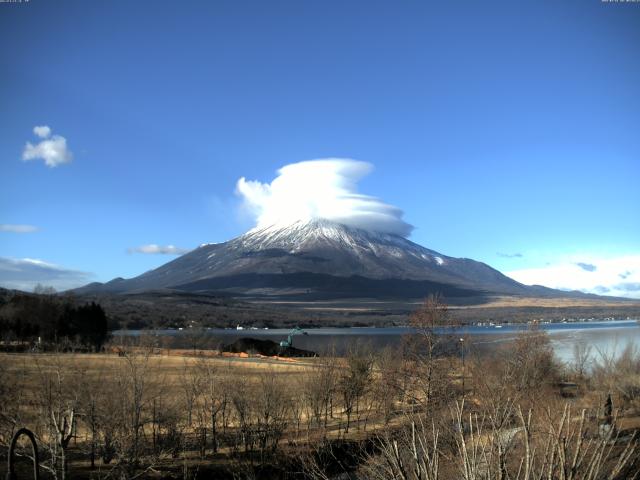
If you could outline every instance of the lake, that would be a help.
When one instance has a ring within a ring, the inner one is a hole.
[[[572,361],[575,344],[583,343],[592,346],[591,356],[598,357],[601,353],[612,355],[619,353],[629,344],[640,346],[640,325],[637,320],[621,320],[617,321],[595,321],[539,324],[539,328],[548,332],[556,355],[563,363]],[[343,353],[356,342],[368,343],[375,348],[400,345],[404,336],[416,331],[409,327],[354,327],[350,328],[315,328],[305,329],[306,335],[294,335],[293,340],[294,347],[321,352],[333,347],[337,353]],[[216,340],[223,344],[228,344],[239,338],[251,337],[272,340],[276,342],[286,339],[291,329],[218,329],[214,328],[193,330],[187,329],[180,330],[173,329],[148,331],[138,330],[113,332],[117,336],[139,336],[144,334],[160,336],[187,336],[194,333],[201,334]],[[493,325],[467,326],[456,328],[439,329],[439,333],[464,338],[478,350],[489,350],[494,345],[512,341],[519,333],[527,330],[530,326],[519,324],[497,326]]]

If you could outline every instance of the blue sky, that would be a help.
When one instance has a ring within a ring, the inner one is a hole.
[[[136,253],[147,245],[174,246],[174,252],[240,235],[255,223],[234,192],[241,177],[269,184],[283,165],[325,157],[352,158],[372,164],[375,169],[359,181],[358,190],[404,210],[404,220],[415,227],[410,239],[445,254],[475,258],[506,272],[527,272],[536,282],[564,288],[610,288],[618,274],[632,296],[640,296],[640,4],[590,1],[468,2],[227,2],[33,1],[0,4],[2,85],[0,96],[0,285],[30,284],[37,281],[62,286],[134,276],[170,260],[173,255]],[[608,280],[572,284],[572,267],[579,276],[609,271]],[[52,154],[37,149],[40,142],[59,138]],[[39,138],[32,129],[49,125],[49,135]],[[554,283],[560,268],[568,268],[562,285]],[[32,158],[24,161],[26,142],[32,143]],[[579,263],[597,266],[595,271],[584,270]]]

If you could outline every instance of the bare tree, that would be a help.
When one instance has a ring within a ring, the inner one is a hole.
[[[24,368],[9,371],[8,367],[3,360],[0,364],[0,445],[8,447],[15,432],[20,426],[24,424],[23,415],[20,406],[24,401]]]
[[[300,428],[304,414],[307,409],[307,398],[305,395],[305,384],[300,378],[296,378],[296,380],[292,382],[286,387],[287,401],[288,401],[293,422],[295,425],[295,434],[294,439],[297,439],[300,435]]]
[[[223,423],[222,417],[229,400],[229,395],[228,382],[224,377],[224,372],[220,372],[214,363],[209,359],[202,357],[198,360],[193,373],[201,379],[197,383],[199,386],[199,394],[202,398],[200,404],[202,415],[208,420],[202,424],[209,426],[211,433],[211,447],[214,453],[218,452],[219,444],[219,429],[220,423]]]
[[[636,345],[629,342],[621,352],[614,350],[610,352],[600,351],[598,357],[594,360],[593,369],[593,378],[603,392],[603,395],[611,394],[616,395],[620,404],[627,408],[634,408],[640,411],[640,351]]]
[[[48,461],[42,465],[54,478],[63,480],[67,477],[68,465],[67,451],[75,430],[79,403],[78,392],[75,387],[78,382],[73,373],[62,361],[61,355],[57,354],[50,358],[50,362],[37,363],[40,380],[40,385],[38,390],[40,409],[40,438],[46,440],[42,443],[49,455]]]
[[[117,425],[114,433],[118,436],[114,443],[118,448],[119,464],[130,474],[138,468],[142,453],[142,445],[144,424],[149,420],[146,416],[150,395],[149,387],[150,373],[150,366],[149,361],[151,350],[147,349],[139,353],[125,352],[120,360],[115,379],[118,392],[118,396],[113,407],[117,415],[112,419]]]
[[[34,287],[33,291],[35,294],[44,295],[53,295],[56,293],[56,289],[54,287],[50,286],[46,286],[40,283],[39,283]]]
[[[442,354],[447,338],[437,330],[449,326],[448,307],[440,294],[429,295],[421,306],[410,317],[410,325],[416,332],[408,337],[405,351],[411,361],[404,366],[408,369],[407,376],[411,381],[411,386],[407,387],[406,393],[413,397],[413,403],[421,403],[426,410],[436,401],[441,403],[448,399],[451,386],[450,369],[438,359]]]
[[[454,449],[449,457],[440,445],[442,432],[433,424],[426,428],[423,424],[413,421],[397,436],[388,435],[382,438],[379,454],[368,457],[364,478],[376,479],[432,480],[443,478],[460,478],[466,480],[539,480],[543,479],[576,480],[638,478],[637,464],[639,460],[637,441],[632,440],[622,447],[615,448],[616,438],[610,429],[603,437],[589,436],[586,413],[583,409],[578,417],[572,416],[570,407],[566,405],[559,416],[535,414],[533,410],[524,411],[517,406],[517,422],[510,429],[498,429],[480,413],[466,412],[463,402],[456,402],[451,409],[454,437]],[[451,462],[458,471],[442,477],[443,462]]]
[[[379,443],[379,454],[366,456],[364,470],[364,478],[372,480],[385,480],[389,479],[408,480],[439,480],[440,476],[440,467],[441,459],[439,441],[441,436],[435,425],[426,426],[421,420],[416,423],[417,415],[411,423],[397,435],[384,434]]]
[[[348,433],[352,417],[354,413],[358,416],[360,399],[365,393],[370,384],[372,374],[373,358],[368,350],[356,345],[355,347],[349,350],[346,360],[347,365],[341,372],[339,383],[339,388],[342,396],[344,412],[348,418],[343,432]]]
[[[110,402],[108,400],[110,395],[115,389],[108,370],[100,367],[95,371],[90,373],[86,371],[82,371],[78,379],[77,387],[79,395],[79,413],[78,417],[82,422],[86,428],[88,436],[87,444],[91,468],[95,468],[100,446],[100,433],[102,429],[108,422]],[[109,438],[107,435],[106,439],[108,443]],[[103,446],[102,451],[106,450]]]
[[[253,433],[252,428],[253,424],[252,413],[253,401],[250,390],[248,386],[246,377],[241,377],[236,379],[237,383],[230,396],[230,402],[233,408],[237,425],[236,441],[234,447],[237,449],[239,445],[243,445],[245,453],[249,453],[253,444]]]
[[[520,333],[507,350],[505,359],[512,374],[510,383],[514,389],[532,401],[546,393],[546,388],[557,379],[558,368],[548,334],[536,326],[532,326],[528,331]]]
[[[269,447],[274,453],[287,425],[290,412],[290,405],[285,383],[281,381],[277,375],[273,370],[269,369],[261,373],[255,399],[255,408],[257,420],[256,425],[257,434],[261,457],[261,461],[264,462],[266,452]]]
[[[377,406],[384,419],[384,423],[388,424],[392,417],[397,404],[401,399],[405,386],[403,382],[403,367],[402,363],[403,359],[393,349],[386,347],[378,354],[376,359],[377,375],[373,387],[373,396],[377,402]]]
[[[581,379],[585,378],[586,375],[592,362],[592,346],[582,341],[574,344],[573,351],[573,360],[571,366],[576,376]]]
[[[182,373],[180,376],[179,381],[182,393],[182,398],[184,403],[184,407],[187,414],[187,425],[191,428],[193,421],[193,414],[196,403],[202,391],[204,378],[198,373],[200,373],[198,368],[193,366],[187,359],[184,359]]]

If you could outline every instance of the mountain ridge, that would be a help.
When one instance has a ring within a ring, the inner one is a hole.
[[[266,296],[285,296],[290,295],[328,298],[332,296],[343,297],[346,291],[356,297],[385,296],[416,298],[440,291],[461,295],[478,296],[493,294],[524,295],[571,295],[564,292],[525,286],[487,265],[471,259],[451,257],[429,249],[397,235],[366,230],[327,220],[312,220],[256,227],[236,238],[221,243],[205,244],[157,268],[130,279],[117,278],[103,284],[93,283],[74,290],[78,293],[135,293],[158,289],[171,289],[189,291],[209,291]]]

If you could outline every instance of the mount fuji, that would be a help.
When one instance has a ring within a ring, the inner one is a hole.
[[[280,297],[303,299],[371,298],[421,298],[430,293],[440,292],[448,298],[475,297],[489,295],[567,296],[567,292],[561,292],[539,287],[525,286],[483,263],[464,258],[453,258],[421,246],[399,235],[364,230],[332,221],[317,219],[255,228],[236,238],[223,243],[203,245],[155,269],[130,279],[118,278],[106,283],[93,283],[77,289],[76,293],[139,293],[152,290],[170,289],[179,291],[269,298]]]

